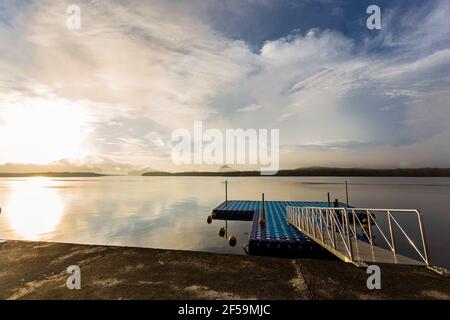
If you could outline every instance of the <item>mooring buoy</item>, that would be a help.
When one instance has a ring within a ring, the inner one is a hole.
[[[259,224],[262,225],[260,226],[264,228],[266,226],[266,222],[264,218],[262,218],[259,220]]]
[[[219,230],[219,236],[224,237],[225,235],[225,228],[223,227],[222,226]]]
[[[233,247],[236,245],[237,241],[236,237],[233,235],[229,237],[229,245]]]

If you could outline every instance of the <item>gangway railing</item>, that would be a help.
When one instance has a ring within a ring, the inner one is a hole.
[[[294,207],[290,206],[285,208],[287,222],[316,242],[341,259],[359,266],[363,266],[373,262],[403,264],[424,265],[433,269],[431,265],[422,214],[418,210],[400,209],[341,208],[305,207]],[[419,229],[420,237],[419,242],[413,240],[412,236],[405,231],[405,227],[395,217],[399,214],[403,216],[408,215],[414,217]],[[398,240],[405,240],[409,247],[417,255],[416,259],[408,257],[399,253]],[[387,221],[387,226],[379,221],[382,215]],[[377,239],[381,236],[381,243]],[[384,242],[385,247],[381,247]]]

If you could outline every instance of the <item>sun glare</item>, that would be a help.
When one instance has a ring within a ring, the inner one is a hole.
[[[56,190],[51,188],[47,188],[48,179],[36,178],[26,181],[19,181],[6,206],[5,211],[9,220],[10,226],[19,237],[29,240],[37,240],[42,239],[48,233],[52,232],[60,222],[62,216],[64,211],[63,204]]]
[[[84,119],[83,114],[76,105],[69,105],[61,102],[38,100],[34,100],[30,103],[24,103],[20,105],[14,104],[3,109],[1,113],[2,123],[0,123],[0,135],[2,138],[0,142],[0,148],[3,152],[4,161],[42,164],[61,159],[68,159],[81,157]]]

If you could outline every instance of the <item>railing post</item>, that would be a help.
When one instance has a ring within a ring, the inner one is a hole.
[[[308,234],[310,234],[310,210],[308,207],[306,210],[307,216],[306,214],[307,230]]]
[[[265,206],[264,193],[262,193],[262,200],[260,212],[259,223],[262,228],[264,228],[266,227],[265,212]]]
[[[330,218],[329,209],[327,209],[326,212],[326,223],[328,229],[330,226]]]
[[[345,231],[346,229],[346,238],[348,245],[350,255],[350,259],[353,261],[354,260],[353,255],[353,248],[350,236],[350,232],[351,228],[349,220],[349,216],[347,208],[345,210],[344,208],[345,214],[346,226]]]
[[[368,226],[369,237],[370,237],[369,241],[371,245],[372,247],[373,245],[373,238],[372,234],[371,219],[371,215],[369,210],[366,210]]]
[[[357,237],[356,222],[356,216],[355,211],[356,210],[352,209],[352,215],[354,232],[354,236],[357,241]]]
[[[291,207],[291,212],[293,224],[297,227],[298,227],[298,216],[296,210],[296,208],[295,207]]]
[[[335,223],[335,219],[334,214],[331,214],[331,222],[332,234],[332,238],[333,248],[336,249],[336,241],[335,226],[336,228]]]
[[[312,209],[308,209],[308,231],[311,235],[312,233]]]
[[[303,215],[304,229],[307,234],[308,232],[308,228],[309,224],[307,212],[308,210],[306,207],[303,211]]]
[[[300,208],[300,224],[303,231],[305,231],[304,216],[304,208]]]
[[[227,191],[227,179],[225,182],[225,204],[227,207],[228,202]]]
[[[347,181],[345,181],[345,185],[346,197],[346,208],[350,207],[349,206],[349,202],[348,189],[348,185]]]
[[[308,227],[307,212],[306,214],[307,208],[303,209],[305,210],[302,210],[303,220],[304,226],[304,230],[307,234],[308,232]]]
[[[316,237],[316,209],[312,209],[312,213],[311,222],[313,230],[313,235],[315,239]]]
[[[392,250],[394,254],[395,256],[397,252],[396,249],[396,245],[394,236],[394,232],[392,226],[392,219],[391,215],[390,210],[387,210],[388,218],[388,222],[390,234],[392,247]]]
[[[301,210],[301,208],[297,208],[298,218],[298,224],[299,226],[303,231],[302,226],[302,218],[301,213],[302,215]]]
[[[297,221],[295,213],[295,209],[296,208],[292,207],[290,209],[290,218],[292,222],[293,225],[297,226],[297,222],[296,224]]]
[[[263,216],[265,213],[265,204],[264,193],[262,193],[262,210]]]
[[[421,235],[423,248],[424,250],[424,254],[426,261],[426,265],[429,266],[430,264],[429,259],[429,255],[428,251],[429,251],[427,239],[426,240],[424,225],[423,221],[423,217],[421,213],[417,210],[416,210],[418,218],[420,231]]]
[[[330,228],[330,219],[329,210],[327,209],[325,210],[326,220],[326,229],[329,230]],[[330,236],[329,233],[329,231],[327,231],[327,235]],[[329,238],[330,240],[331,243],[331,238]]]
[[[322,234],[321,236],[322,242],[325,242],[325,235],[324,222],[324,218],[323,214],[322,209],[320,209],[320,213],[321,229]]]

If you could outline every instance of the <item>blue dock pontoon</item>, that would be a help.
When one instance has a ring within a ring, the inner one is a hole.
[[[329,256],[329,253],[322,246],[318,245],[308,237],[287,222],[286,217],[286,208],[290,206],[297,207],[321,207],[326,208],[330,205],[326,202],[286,201],[264,201],[264,213],[262,209],[262,201],[229,200],[223,202],[213,210],[212,217],[217,220],[229,220],[252,221],[248,242],[248,251],[250,255],[287,256],[299,256],[303,257],[322,256]],[[260,225],[259,221],[263,213],[266,221],[265,227]],[[342,203],[339,203],[340,206],[346,206]]]

